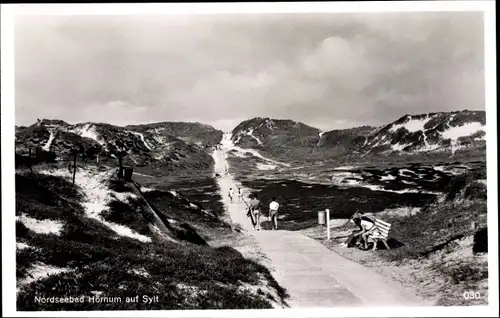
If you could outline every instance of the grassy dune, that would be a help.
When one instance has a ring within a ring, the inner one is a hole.
[[[245,258],[233,248],[226,246],[215,247],[191,242],[193,235],[182,235],[194,229],[185,230],[182,225],[196,223],[208,233],[225,227],[221,220],[216,227],[214,218],[208,220],[194,209],[163,216],[164,221],[171,220],[176,243],[160,240],[148,229],[152,219],[140,198],[133,195],[132,189],[125,185],[103,181],[107,193],[107,205],[97,219],[89,216],[89,204],[99,200],[89,201],[81,178],[76,179],[82,186],[74,186],[63,177],[40,174],[16,174],[16,239],[18,248],[16,254],[18,289],[17,308],[23,311],[56,310],[119,310],[229,308],[271,308],[273,304],[281,302],[286,295],[284,290],[277,284],[264,266]],[[50,302],[60,297],[71,297],[85,300],[83,302],[63,303]],[[181,197],[169,197],[172,206],[182,207],[184,199],[189,206],[191,201]],[[149,192],[150,197],[161,197],[161,192]],[[129,237],[121,233],[126,227]],[[143,295],[151,297],[143,300]],[[40,297],[50,301],[40,301]]]
[[[381,249],[375,252],[364,251],[353,248],[345,248],[338,246],[355,227],[344,224],[332,228],[332,241],[325,241],[325,229],[317,226],[304,230],[304,233],[323,242],[328,247],[345,257],[371,267],[379,273],[397,280],[414,289],[420,295],[433,301],[437,305],[447,306],[452,305],[480,305],[488,303],[488,270],[486,236],[486,186],[477,180],[484,179],[484,174],[470,173],[454,177],[445,190],[445,196],[418,209],[404,207],[380,212],[377,216],[392,224],[389,243],[394,249],[388,250]],[[463,292],[478,292],[480,299],[466,299]],[[478,222],[480,230],[470,228],[473,221]],[[402,246],[394,246],[394,242],[401,242]]]

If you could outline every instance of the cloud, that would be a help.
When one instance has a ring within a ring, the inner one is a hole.
[[[124,125],[142,123],[149,118],[149,114],[150,108],[145,106],[135,105],[119,100],[113,100],[115,101],[101,102],[95,101],[78,105],[78,107],[67,107],[59,109],[55,114],[47,117],[62,118],[70,123],[86,122],[91,121],[95,122],[112,123],[119,125]]]
[[[69,121],[98,121],[123,124],[172,120],[179,121],[191,119],[223,126],[256,116],[294,119],[335,129],[343,126],[387,123],[405,114],[462,109],[484,109],[484,75],[482,13],[452,12],[421,13],[217,15],[199,16],[42,16],[21,18],[16,25],[16,124],[30,124],[38,118],[49,117],[65,119]]]
[[[371,67],[364,55],[364,48],[358,45],[353,41],[352,43],[341,37],[335,37],[329,37],[323,40],[314,51],[307,55],[303,59],[303,69],[304,73],[314,77],[323,78],[333,77],[348,78],[349,76],[356,75],[360,72]]]

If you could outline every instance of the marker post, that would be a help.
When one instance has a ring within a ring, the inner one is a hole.
[[[327,235],[327,240],[330,240],[330,210],[328,209],[326,209],[326,219]]]

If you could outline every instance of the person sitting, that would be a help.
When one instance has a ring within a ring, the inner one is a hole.
[[[370,222],[375,223],[375,219],[372,217],[368,215],[363,212],[357,211],[356,214],[362,219],[360,220],[364,220]]]
[[[352,232],[344,243],[341,243],[341,246],[347,247],[351,247],[356,246],[361,243],[360,242],[361,238],[361,234],[363,233],[363,229],[361,226],[361,219],[358,215],[354,215],[351,220],[358,228]]]
[[[362,232],[360,233],[361,237],[361,241],[363,242],[363,248],[366,250],[368,247],[368,236],[369,236],[374,233],[377,229],[375,225],[375,220],[372,218],[368,216],[361,214],[359,218],[360,220],[359,222],[362,229]]]
[[[353,231],[346,241],[347,242],[340,244],[347,247],[358,246],[358,247],[362,246],[366,251],[368,243],[368,236],[373,233],[378,229],[375,225],[375,220],[371,217],[361,212],[356,212],[353,216],[351,220],[358,228],[357,230]]]

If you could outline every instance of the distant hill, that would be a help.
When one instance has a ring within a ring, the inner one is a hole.
[[[160,122],[156,123],[139,125],[131,125],[124,127],[129,130],[145,133],[144,132],[153,134],[157,136],[173,136],[188,143],[196,144],[201,147],[208,146],[213,146],[220,142],[222,138],[223,132],[214,128],[212,126],[200,123],[182,122]]]
[[[347,160],[362,161],[413,158],[456,158],[466,156],[485,156],[485,111],[464,111],[442,112],[413,115],[406,115],[393,122],[381,127],[364,126],[346,129],[323,131],[299,122],[288,120],[278,120],[267,118],[254,118],[240,123],[232,132],[232,139],[235,145],[245,148],[252,148],[260,151],[270,158],[295,162],[334,160]]]
[[[486,143],[485,136],[486,115],[484,111],[464,111],[442,112],[412,115],[408,114],[387,125],[379,127],[363,126],[354,128],[325,131],[293,120],[256,117],[242,122],[232,130],[232,140],[236,146],[246,149],[255,149],[265,157],[279,161],[297,164],[331,161],[340,162],[410,161],[423,159],[430,160],[451,160],[468,157],[482,160],[485,156]],[[82,149],[88,158],[93,158],[99,153],[100,158],[116,160],[117,153],[126,153],[126,163],[138,166],[155,165],[171,170],[178,169],[206,169],[211,167],[213,161],[209,153],[214,145],[221,141],[223,132],[203,123],[163,122],[122,127],[108,124],[87,122],[72,125],[60,120],[43,119],[28,127],[16,126],[16,155],[26,155],[29,148],[38,147],[48,152],[53,152],[58,159],[70,157],[70,151],[75,148]]]
[[[349,151],[358,149],[364,145],[367,141],[367,136],[377,131],[378,128],[370,126],[362,126],[360,127],[345,129],[333,130],[321,133],[319,143],[318,141],[317,147],[338,147],[345,151]]]
[[[89,159],[93,159],[98,155],[104,160],[112,158],[114,160],[119,153],[126,153],[125,163],[141,166],[151,164],[160,165],[172,169],[203,169],[211,167],[212,159],[207,151],[207,147],[218,142],[217,135],[222,136],[222,132],[216,130],[212,127],[207,125],[187,123],[160,123],[153,127],[149,125],[143,125],[123,127],[102,123],[95,123],[89,122],[72,125],[60,120],[53,120],[43,119],[28,127],[16,127],[16,153],[20,155],[26,155],[29,148],[41,147],[44,151],[54,153],[58,160],[68,158],[72,149],[81,149]],[[166,132],[177,133],[176,137]],[[189,139],[189,133],[193,133],[193,138]]]
[[[233,135],[232,138],[235,144],[242,147],[271,147],[276,146],[313,147],[319,140],[319,136],[320,130],[302,123],[291,120],[281,120],[266,118],[262,118],[258,117],[242,122],[232,130]]]
[[[444,112],[415,115],[406,115],[369,136],[367,143],[360,147],[359,151],[392,152],[408,152],[412,153],[425,152],[449,152],[454,153],[459,150],[467,150],[473,148],[485,148],[485,133],[486,115],[484,111],[465,111]]]
[[[244,148],[253,148],[258,150],[267,156],[280,160],[292,160],[295,158],[302,158],[302,153],[308,153],[319,142],[321,130],[297,121],[265,118],[258,117],[242,122],[232,130],[232,139],[235,145]]]

